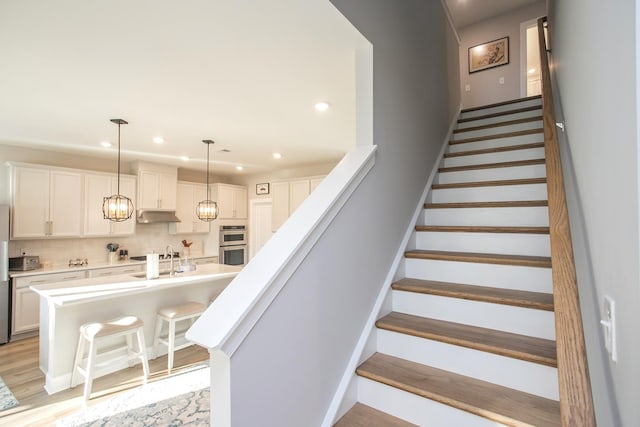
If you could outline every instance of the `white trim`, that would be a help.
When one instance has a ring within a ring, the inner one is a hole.
[[[249,221],[249,228],[248,232],[249,238],[249,251],[248,260],[251,260],[255,255],[255,247],[257,246],[255,228],[256,230],[256,225],[255,221],[256,217],[256,213],[255,211],[257,206],[264,205],[272,206],[272,198],[255,198],[250,200]]]
[[[450,26],[454,34],[459,45],[461,44],[461,39],[457,30],[450,11],[446,3],[446,0],[441,0],[441,4],[442,6]]]
[[[398,248],[397,253],[379,292],[378,296],[348,363],[321,425],[325,427],[331,427],[343,413],[339,413],[341,407],[348,409],[351,405],[342,406],[342,402],[355,375],[355,371],[361,360],[364,351],[372,333],[375,332],[375,323],[378,318],[392,283],[395,279],[404,257],[404,253],[415,230],[415,225],[424,209],[424,205],[446,150],[460,114],[461,107],[451,123],[448,132],[444,140],[439,154],[428,179],[405,234]]]
[[[520,24],[520,90],[520,94],[523,98],[527,96],[527,38],[526,32],[529,27],[537,25],[537,18],[531,20],[525,21]]]

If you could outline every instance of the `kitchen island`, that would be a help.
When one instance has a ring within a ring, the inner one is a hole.
[[[173,276],[162,275],[157,279],[147,280],[144,273],[84,279],[33,286],[30,288],[40,296],[40,346],[39,355],[40,367],[45,375],[45,390],[50,394],[69,388],[80,325],[89,322],[104,321],[124,315],[134,315],[143,320],[148,355],[152,355],[153,336],[157,310],[162,307],[189,301],[195,301],[208,304],[210,297],[217,295],[228,285],[241,269],[240,267],[218,264],[199,265],[196,271],[177,273]],[[126,368],[127,364],[123,359],[122,363],[113,363],[103,374]]]

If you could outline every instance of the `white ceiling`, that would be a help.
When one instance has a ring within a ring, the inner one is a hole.
[[[1,0],[0,5],[0,144],[41,147],[114,159],[117,142],[117,126],[108,120],[121,117],[130,123],[122,127],[122,160],[144,159],[195,169],[205,168],[206,147],[202,139],[213,139],[212,164],[217,173],[233,172],[235,165],[243,165],[247,174],[304,164],[336,161],[355,144],[354,51],[361,37],[327,0],[245,0],[239,1],[217,0],[114,0],[106,1],[84,0]],[[319,100],[329,101],[331,109],[319,114],[312,106]],[[98,146],[103,139],[115,143],[109,150]],[[153,144],[152,138],[159,135],[165,138],[163,145]],[[284,157],[276,162],[271,154],[279,151]],[[179,157],[186,156],[193,159],[185,164]]]
[[[520,8],[532,3],[540,2],[542,0],[445,0],[457,30],[464,27]]]

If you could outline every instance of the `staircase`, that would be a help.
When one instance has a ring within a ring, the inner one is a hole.
[[[391,312],[382,313],[375,326],[376,351],[357,368],[357,403],[334,425],[338,427],[361,426],[560,426],[560,419],[545,168],[540,97],[535,97],[463,111],[415,229],[415,236],[405,254],[403,277],[391,285]]]

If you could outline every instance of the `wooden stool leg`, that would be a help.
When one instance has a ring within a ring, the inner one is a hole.
[[[158,316],[156,322],[154,334],[153,346],[152,351],[152,359],[156,359],[158,356],[158,352],[159,340],[162,328],[162,323],[163,319],[162,318]]]
[[[84,354],[84,336],[80,333],[75,357],[74,362],[71,380],[71,388],[77,387],[78,382],[78,369],[81,365]]]
[[[169,322],[169,331],[168,342],[169,342],[168,349],[168,373],[170,373],[173,368],[174,360],[175,338],[175,322],[172,318]]]
[[[97,350],[95,339],[89,340],[89,351],[86,370],[85,386],[84,391],[84,400],[86,401],[89,399],[91,391],[94,372],[94,367]]]
[[[143,328],[139,328],[136,335],[138,340],[139,352],[142,363],[144,375],[144,382],[146,385],[149,375],[149,369],[146,351],[146,341],[145,343]]]

